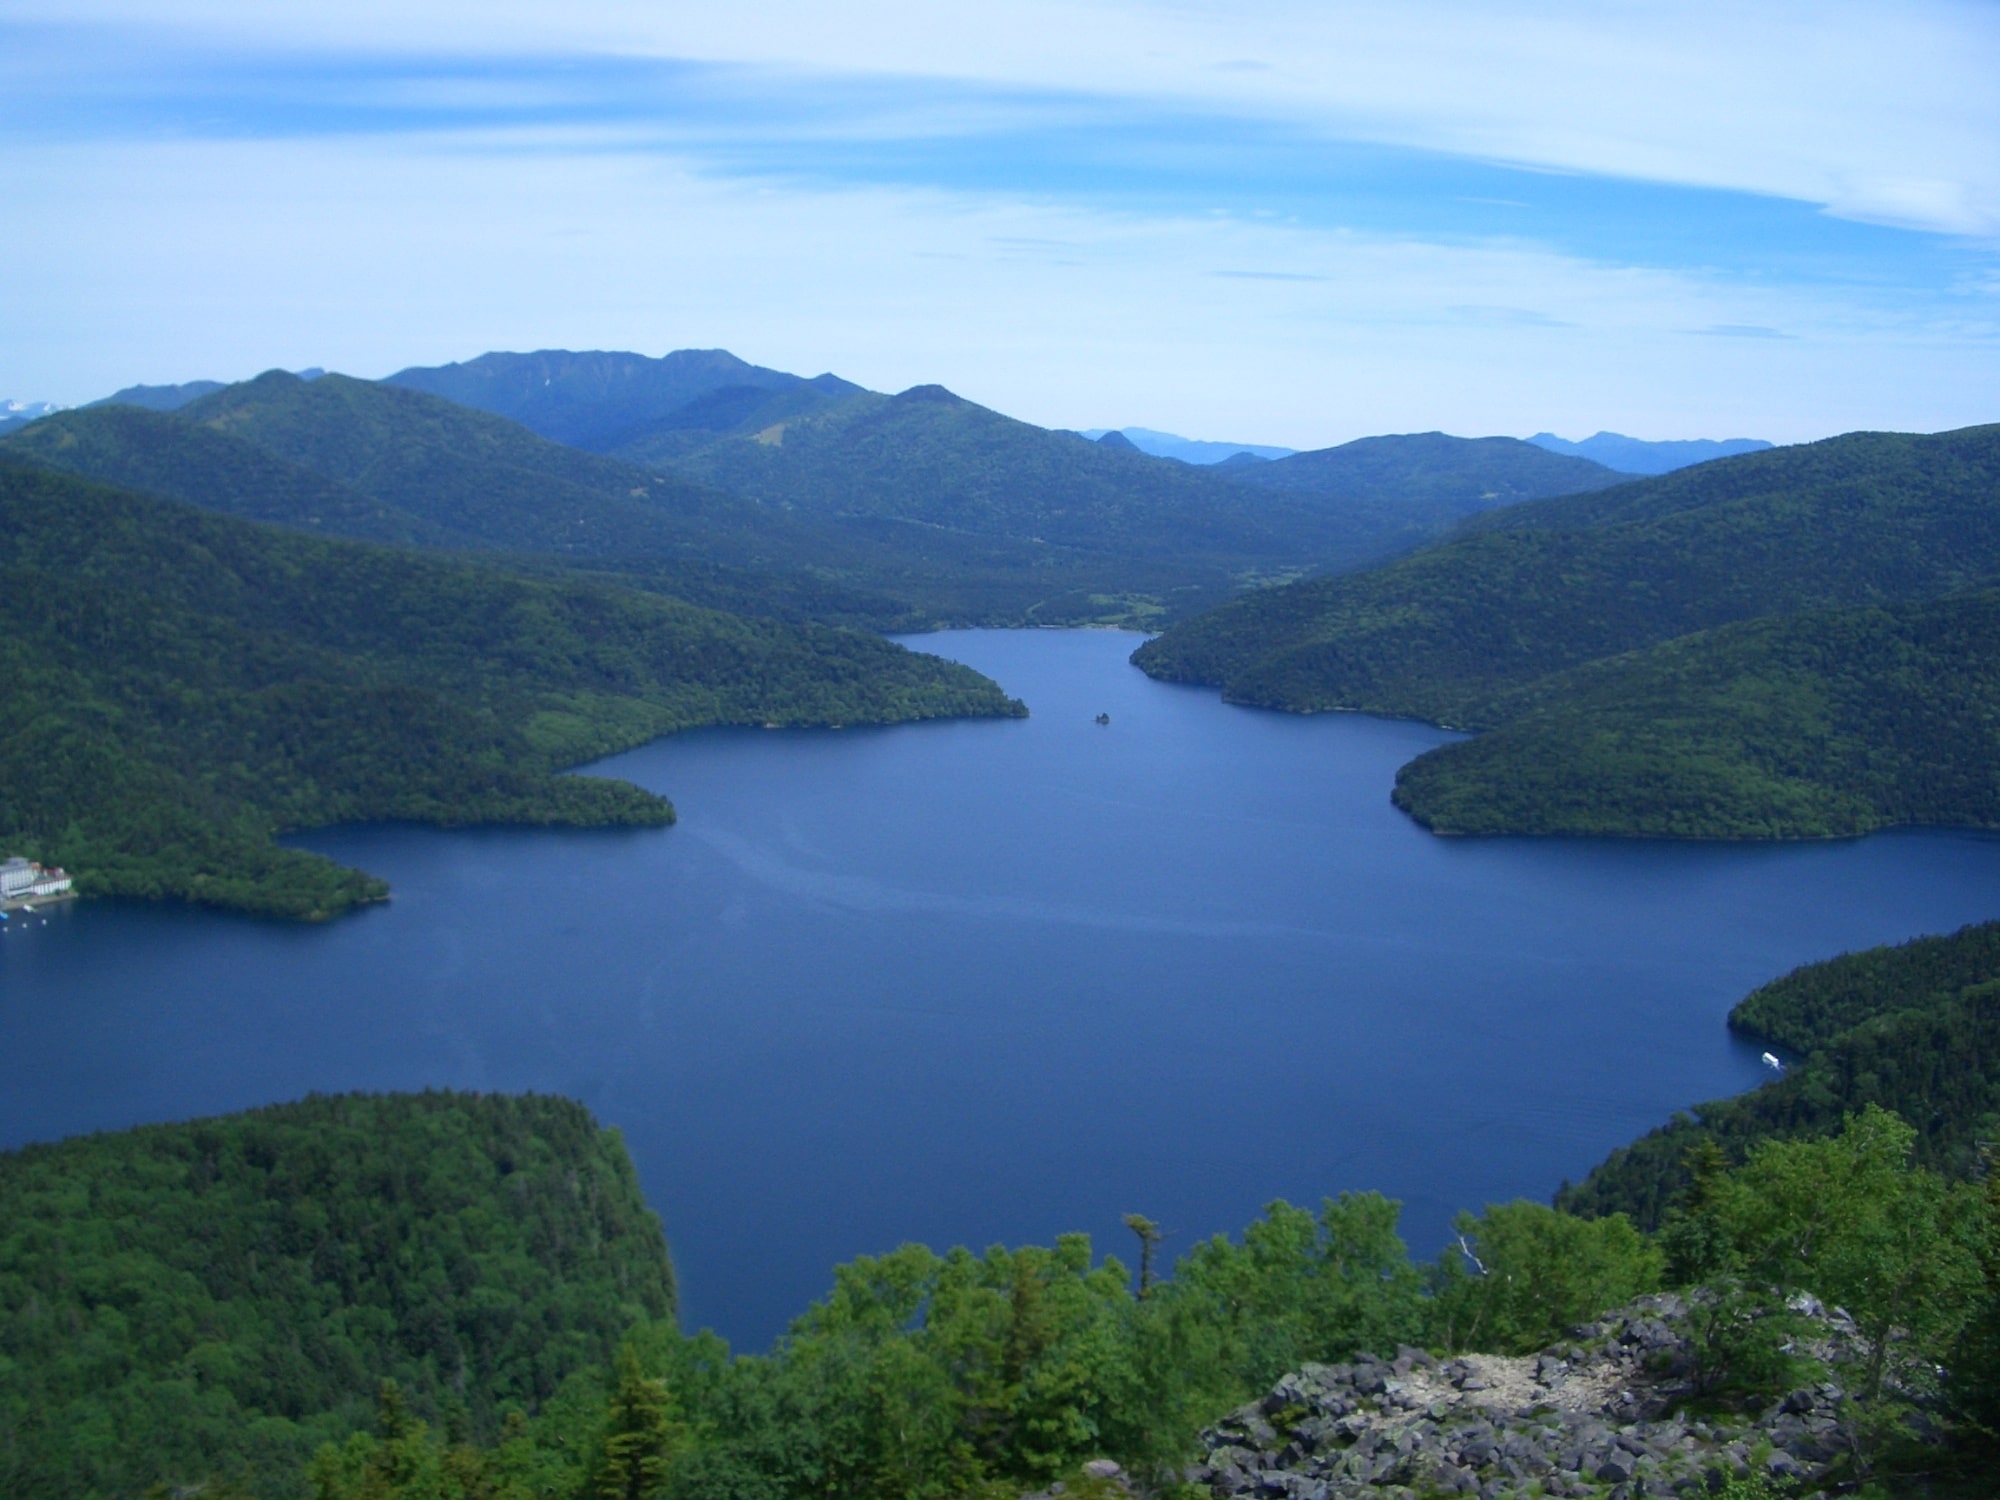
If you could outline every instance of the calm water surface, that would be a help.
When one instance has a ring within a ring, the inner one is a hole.
[[[1919,833],[1834,845],[1771,847],[1430,838],[1388,805],[1395,767],[1445,736],[1413,723],[1256,713],[1146,679],[1125,662],[1136,638],[1112,633],[962,632],[915,642],[983,669],[1031,704],[1031,720],[816,732],[708,731],[654,744],[596,767],[672,795],[683,819],[673,830],[606,833],[347,828],[299,841],[393,881],[394,903],[315,929],[120,902],[85,904],[0,939],[0,1145],[249,1106],[322,1090],[452,1087],[565,1092],[622,1129],[675,1248],[687,1319],[758,1347],[827,1286],[834,1262],[898,1245],[1040,1241],[1079,1228],[1126,1256],[1122,1211],[1146,1212],[1170,1231],[1169,1251],[1248,1221],[1266,1201],[1374,1187],[1406,1200],[1406,1235],[1428,1254],[1456,1208],[1549,1191],[1677,1108],[1758,1082],[1757,1048],[1731,1042],[1721,1023],[1735,998],[1798,962],[2000,914],[2000,841]]]

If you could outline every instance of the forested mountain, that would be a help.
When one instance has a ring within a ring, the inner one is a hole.
[[[1319,497],[1340,507],[1343,514],[1398,537],[1401,550],[1432,539],[1472,515],[1525,501],[1605,488],[1625,478],[1588,459],[1552,454],[1534,445],[1503,437],[1468,439],[1433,433],[1362,438],[1333,448],[1297,453],[1267,463],[1239,464],[1216,471],[1234,483]]]
[[[411,367],[388,377],[385,383],[425,391],[464,406],[504,416],[553,441],[604,452],[701,398],[726,388],[770,393],[801,385],[801,377],[747,363],[724,350],[677,350],[657,358],[626,352],[544,350],[530,353],[491,352],[467,361],[436,367]]]
[[[2000,574],[2000,425],[1924,437],[1860,434],[1735,458],[1583,495],[1535,502],[1483,517],[1465,534],[1367,574],[1301,583],[1248,596],[1174,628],[1139,651],[1134,660],[1157,677],[1219,685],[1235,701],[1307,711],[1350,708],[1475,725],[1494,724],[1498,695],[1559,670],[1731,621],[1796,611],[1929,598],[1979,586]]]
[[[1565,1187],[1557,1202],[1570,1211],[1591,1214],[1626,1213],[1643,1226],[1656,1226],[1691,1182],[1693,1161],[1712,1148],[1727,1162],[1741,1161],[1760,1141],[1830,1135],[1846,1117],[1872,1104],[1893,1111],[1917,1127],[1916,1159],[1954,1177],[1983,1173],[1982,1153],[2000,1130],[2000,922],[1987,922],[1947,936],[1927,937],[1807,965],[1745,997],[1729,1014],[1732,1029],[1794,1056],[1783,1077],[1745,1094],[1704,1104],[1613,1154],[1581,1184]]]
[[[1176,618],[1260,579],[1356,567],[1417,545],[1482,507],[1613,481],[1606,470],[1507,439],[1385,438],[1265,465],[1197,468],[1019,423],[931,385],[886,397],[827,374],[808,380],[746,364],[720,351],[680,351],[655,361],[638,355],[545,353],[493,354],[443,369],[407,371],[391,379],[520,420],[539,432],[828,524],[843,538],[826,570],[853,585],[922,602],[951,619],[1043,623]],[[1270,494],[1245,494],[1229,482],[1255,468]]]
[[[1772,443],[1756,439],[1708,439],[1651,441],[1631,438],[1621,434],[1601,431],[1580,442],[1566,441],[1549,432],[1539,433],[1525,441],[1552,452],[1585,458],[1625,474],[1656,475],[1716,459],[1772,448]]]
[[[0,460],[0,585],[20,606],[0,640],[0,845],[71,869],[83,891],[178,897],[290,916],[323,916],[385,893],[380,881],[270,841],[276,832],[340,821],[397,818],[434,822],[663,823],[673,816],[666,801],[622,782],[554,775],[559,769],[699,723],[854,723],[1024,711],[979,674],[853,631],[740,619],[638,591],[577,580],[538,581],[490,566],[294,534]]]
[[[658,1219],[645,1207],[623,1145],[576,1104],[558,1098],[436,1094],[321,1097],[217,1119],[93,1136],[0,1154],[0,1492],[10,1496],[140,1497],[157,1484],[241,1483],[237,1494],[296,1495],[313,1451],[373,1423],[384,1378],[464,1440],[497,1440],[508,1412],[546,1403],[575,1372],[608,1363],[629,1326],[674,1313],[675,1283]]]
[[[82,476],[307,531],[459,551],[506,552],[523,565],[581,567],[717,609],[888,629],[924,627],[950,611],[944,589],[893,597],[846,580],[875,568],[867,547],[822,525],[538,438],[514,424],[423,395],[330,375],[310,382],[274,371],[170,417],[110,404],[61,414],[0,441],[0,447]]]
[[[1697,633],[1555,675],[1493,701],[1482,713],[1502,723],[1494,732],[1428,752],[1400,770],[1394,795],[1398,804],[1435,832],[1786,838],[1848,836],[1898,824],[2000,827],[2000,594],[1988,591],[1919,604],[1770,617]]]
[[[76,475],[250,519],[332,535],[407,545],[442,547],[464,544],[455,532],[279,456],[243,438],[138,406],[107,404],[53,415],[1,443],[0,449]]]

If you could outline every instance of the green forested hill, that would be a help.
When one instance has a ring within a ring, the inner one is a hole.
[[[310,381],[272,372],[191,402],[175,417],[237,438],[440,528],[464,545],[599,559],[684,558],[742,566],[801,567],[827,542],[820,532],[749,501],[539,437],[514,423],[414,390],[331,375]]]
[[[559,769],[685,726],[718,723],[853,723],[1023,711],[980,675],[854,631],[743,620],[633,590],[576,581],[537,581],[487,567],[290,533],[0,462],[0,586],[22,606],[0,639],[0,845],[69,867],[82,891],[180,897],[291,916],[321,916],[384,893],[379,881],[270,842],[274,832],[338,821],[400,817],[432,822],[661,823],[672,817],[665,801],[621,782],[554,775]]]
[[[255,520],[333,535],[415,546],[463,545],[455,532],[281,457],[244,439],[155,410],[115,402],[57,414],[0,441],[0,449],[86,478]]]
[[[1791,838],[1853,835],[1896,824],[2000,827],[2000,593],[1983,592],[1926,603],[1760,619],[1699,633],[1546,678],[1490,705],[1502,727],[1475,739],[1430,751],[1398,774],[1395,801],[1435,832]]]
[[[1217,475],[1246,486],[1315,495],[1339,504],[1357,522],[1365,516],[1389,535],[1400,529],[1403,548],[1431,539],[1471,516],[1531,500],[1605,488],[1629,478],[1589,460],[1555,453],[1510,437],[1468,439],[1436,433],[1367,437],[1332,448],[1298,453],[1263,463],[1232,465]]]
[[[1508,439],[1464,440],[1438,434],[1364,440],[1341,448],[1221,471],[1153,458],[1127,444],[1092,443],[1007,418],[932,385],[885,397],[848,388],[807,399],[804,390],[762,396],[739,413],[717,412],[713,436],[688,413],[673,428],[627,443],[620,454],[803,511],[878,517],[992,535],[1027,536],[1134,556],[1213,558],[1239,567],[1350,568],[1413,546],[1480,508],[1617,481],[1607,469]]]
[[[675,1284],[658,1220],[645,1207],[623,1145],[576,1104],[558,1098],[431,1094],[327,1097],[216,1119],[87,1137],[0,1154],[0,1492],[9,1496],[138,1497],[155,1486],[234,1480],[270,1496],[294,1496],[313,1451],[373,1423],[379,1381],[393,1377],[420,1413],[468,1438],[495,1439],[510,1408],[534,1408],[579,1369],[607,1362],[628,1326],[674,1312]]]
[[[2000,573],[2000,427],[1981,427],[1924,438],[1861,434],[1729,459],[1583,496],[1537,502],[1482,518],[1481,529],[1367,574],[1302,583],[1254,594],[1175,627],[1134,657],[1153,676],[1220,686],[1235,701],[1307,711],[1350,708],[1475,725],[1491,723],[1496,694],[1595,659],[1739,619],[1798,611],[1933,597],[1982,585]]]
[[[1872,1103],[1894,1111],[1918,1129],[1917,1159],[1955,1176],[1971,1176],[1981,1169],[1980,1150],[2000,1129],[2000,922],[1988,922],[1946,936],[1928,937],[1807,965],[1749,995],[1730,1012],[1730,1027],[1796,1055],[1785,1076],[1747,1094],[1703,1104],[1614,1154],[1579,1185],[1565,1187],[1557,1202],[1568,1211],[1591,1214],[1624,1212],[1644,1226],[1654,1226],[1690,1179],[1689,1152],[1710,1144],[1737,1162],[1759,1141],[1832,1134],[1845,1117]]]

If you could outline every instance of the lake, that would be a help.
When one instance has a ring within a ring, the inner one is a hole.
[[[622,1130],[675,1250],[687,1321],[760,1348],[829,1284],[834,1262],[903,1243],[1043,1242],[1077,1228],[1132,1263],[1124,1211],[1159,1220],[1171,1255],[1201,1236],[1240,1229],[1266,1202],[1376,1187],[1405,1201],[1405,1236],[1430,1254],[1455,1209],[1550,1191],[1682,1106],[1757,1084],[1759,1048],[1731,1041],[1723,1016],[1745,991],[1801,962],[2000,914],[2000,840],[1914,832],[1835,844],[1781,846],[1432,838],[1387,800],[1397,766],[1448,736],[1426,726],[1345,716],[1295,717],[1223,706],[1214,693],[1153,683],[1125,661],[1139,638],[1107,632],[955,632],[912,642],[986,671],[1031,705],[1031,719],[802,732],[706,731],[659,742],[594,767],[671,795],[683,820],[671,830],[598,832],[352,827],[296,841],[389,878],[394,902],[317,928],[134,903],[82,903],[0,939],[0,1145],[223,1111],[324,1091],[438,1086],[570,1093]]]

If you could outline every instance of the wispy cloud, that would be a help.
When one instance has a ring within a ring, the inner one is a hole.
[[[1984,0],[1773,0],[1751,7],[1720,0],[1642,0],[1614,6],[1577,0],[1492,5],[1476,0],[1352,0],[1336,6],[1297,0],[1018,0],[981,7],[941,7],[910,0],[859,0],[834,8],[812,0],[761,0],[733,6],[658,5],[646,0],[577,0],[556,10],[534,0],[308,0],[282,7],[242,0],[10,0],[0,14],[21,21],[174,29],[227,44],[527,56],[551,53],[669,58],[1145,100],[1306,125],[1324,135],[1600,174],[1785,196],[1866,220],[1963,234],[2000,234],[2000,89],[2000,25]]]
[[[1716,324],[1692,331],[1703,336],[1752,339],[1783,340],[1794,336],[1768,326],[1745,324]]]
[[[1325,282],[1331,278],[1321,274],[1267,270],[1214,270],[1209,275],[1225,279],[1283,282]]]

